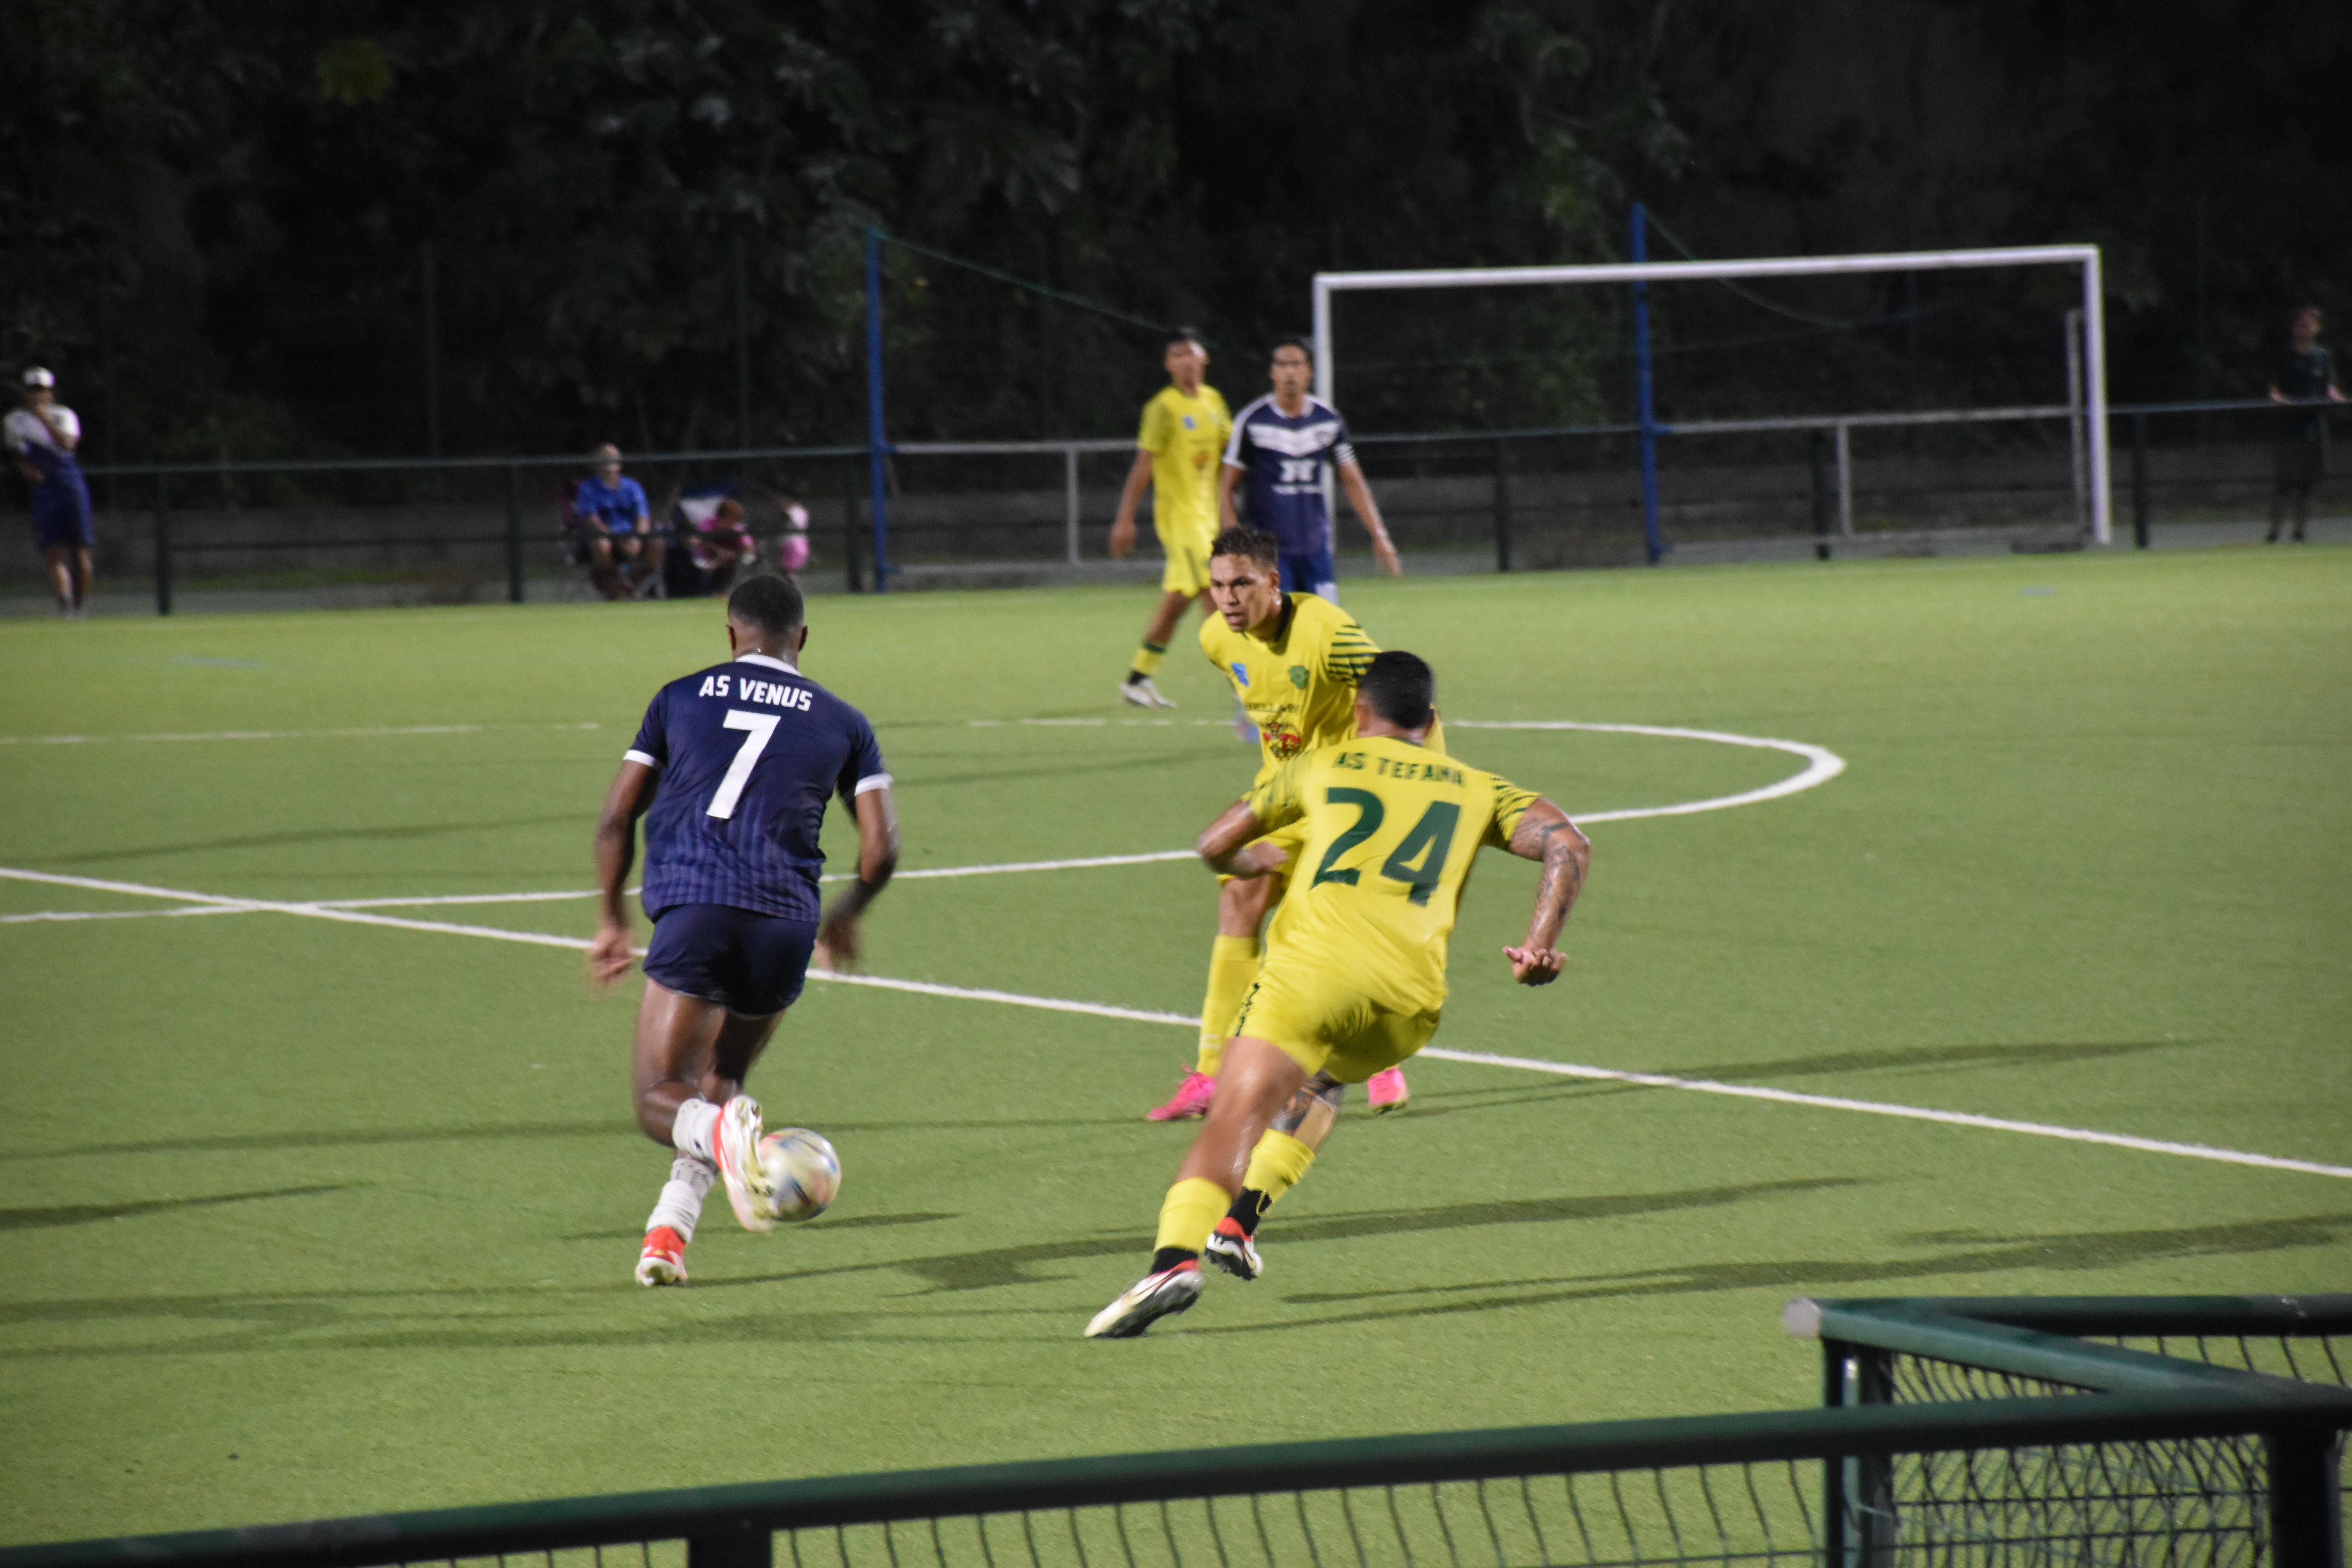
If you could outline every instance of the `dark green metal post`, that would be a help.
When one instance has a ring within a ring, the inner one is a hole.
[[[509,603],[520,605],[525,601],[523,531],[520,465],[509,465],[508,468],[506,543]]]
[[[1811,437],[1811,493],[1813,531],[1817,537],[1815,551],[1817,560],[1831,560],[1831,545],[1826,542],[1832,531],[1832,504],[1828,469],[1829,464],[1830,437],[1828,432],[1816,430]]]
[[[854,462],[849,469],[845,489],[845,559],[847,592],[855,594],[863,592],[859,556],[859,538],[860,531],[858,500],[859,466]]]
[[[1893,1484],[1893,1461],[1886,1454],[1857,1455],[1845,1461],[1848,1515],[1852,1526],[1846,1539],[1848,1568],[1891,1568],[1895,1561],[1897,1527]],[[1875,1347],[1849,1345],[1846,1365],[1849,1370],[1844,1403],[1859,1405],[1893,1405],[1893,1352]]]
[[[2132,420],[2131,475],[2135,547],[2143,550],[2149,548],[2149,499],[2147,463],[2147,426],[2145,414],[2135,414]]]
[[[1846,1460],[1832,1458],[1822,1461],[1823,1503],[1822,1539],[1823,1546],[1823,1568],[1846,1568],[1848,1554],[1846,1547]],[[1842,1341],[1822,1340],[1822,1404],[1825,1408],[1838,1408],[1845,1404],[1848,1357],[1853,1349]]]
[[[1512,551],[1512,523],[1507,442],[1498,437],[1494,444],[1493,501],[1493,518],[1497,572],[1507,574],[1513,570]]]
[[[773,1568],[772,1532],[749,1520],[740,1520],[697,1533],[687,1541],[688,1568]]]
[[[173,612],[172,541],[168,475],[161,473],[156,476],[156,496],[153,526],[153,544],[157,615],[169,616]]]
[[[2272,1562],[2275,1568],[2344,1568],[2338,1479],[2343,1450],[2341,1434],[2329,1428],[2303,1428],[2264,1435],[2270,1478]]]

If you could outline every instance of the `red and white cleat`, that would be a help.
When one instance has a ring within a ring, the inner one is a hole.
[[[686,1243],[674,1229],[665,1226],[654,1227],[646,1233],[635,1273],[635,1282],[646,1287],[685,1285],[689,1280],[684,1258]]]
[[[1375,1113],[1383,1114],[1404,1110],[1410,1102],[1410,1091],[1401,1067],[1393,1067],[1371,1077],[1365,1084],[1370,1106]]]
[[[777,1224],[773,1185],[762,1165],[758,1148],[764,1132],[759,1102],[747,1096],[738,1094],[723,1104],[712,1138],[713,1151],[735,1215],[745,1229],[758,1233],[772,1231]]]
[[[1177,1089],[1169,1101],[1147,1112],[1147,1120],[1154,1121],[1186,1119],[1197,1119],[1204,1116],[1213,1097],[1216,1079],[1197,1070],[1188,1069]]]
[[[1204,1246],[1203,1259],[1236,1278],[1246,1281],[1257,1279],[1263,1273],[1263,1262],[1254,1245],[1254,1239],[1230,1215],[1219,1221]]]
[[[1198,1263],[1187,1261],[1139,1280],[1092,1319],[1085,1331],[1086,1337],[1124,1338],[1139,1336],[1158,1318],[1186,1310],[1199,1297],[1202,1281]]]

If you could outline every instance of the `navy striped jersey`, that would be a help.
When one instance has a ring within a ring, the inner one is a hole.
[[[684,904],[719,904],[773,916],[815,921],[819,917],[820,833],[828,800],[836,796],[853,809],[856,796],[890,784],[871,725],[863,714],[775,658],[751,653],[668,683],[655,696],[626,759],[660,770],[656,796],[644,820],[645,860],[641,901],[651,919]]]
[[[1330,521],[1322,489],[1325,465],[1356,461],[1343,418],[1330,405],[1309,395],[1298,416],[1285,415],[1269,394],[1250,403],[1235,417],[1223,464],[1246,471],[1249,516],[1250,524],[1276,534],[1285,554],[1307,554],[1329,547]]]

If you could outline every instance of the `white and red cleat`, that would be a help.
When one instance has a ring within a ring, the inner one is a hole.
[[[763,1167],[758,1148],[764,1131],[759,1102],[739,1093],[722,1105],[711,1139],[714,1156],[736,1216],[745,1229],[758,1233],[772,1231],[777,1224],[773,1186]]]
[[[1260,1278],[1263,1272],[1263,1262],[1254,1245],[1254,1239],[1230,1214],[1219,1221],[1206,1242],[1203,1251],[1204,1259],[1236,1278],[1247,1281]]]
[[[673,1228],[663,1226],[652,1228],[646,1235],[640,1258],[635,1270],[635,1282],[646,1287],[685,1285],[689,1280],[684,1259],[686,1242]]]
[[[1404,1110],[1410,1101],[1410,1091],[1401,1067],[1393,1067],[1375,1075],[1366,1081],[1366,1088],[1369,1103],[1375,1113],[1382,1114]]]
[[[1092,1319],[1085,1331],[1086,1337],[1124,1338],[1139,1336],[1158,1318],[1185,1310],[1199,1298],[1202,1281],[1198,1263],[1189,1260],[1139,1280]]]
[[[1204,1116],[1213,1097],[1216,1079],[1193,1069],[1187,1069],[1179,1088],[1167,1102],[1147,1112],[1147,1120],[1154,1121],[1186,1119],[1197,1119]]]

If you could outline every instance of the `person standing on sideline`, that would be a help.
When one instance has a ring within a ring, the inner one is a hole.
[[[23,372],[23,406],[10,412],[0,425],[12,460],[31,486],[31,516],[37,543],[47,561],[60,616],[78,619],[84,614],[93,573],[94,533],[89,491],[75,455],[82,433],[74,411],[55,402],[55,376],[47,368],[32,367]]]
[[[1280,542],[1280,587],[1284,593],[1305,592],[1338,603],[1331,526],[1323,491],[1325,466],[1335,466],[1349,503],[1370,535],[1375,559],[1389,575],[1402,575],[1402,565],[1352,448],[1344,421],[1334,408],[1307,394],[1313,368],[1305,341],[1294,338],[1278,342],[1270,362],[1271,394],[1249,404],[1236,416],[1219,479],[1218,500],[1222,528],[1238,526],[1233,491],[1246,481],[1250,526],[1275,534]]]
[[[761,575],[737,585],[727,603],[729,660],[669,681],[655,697],[609,790],[594,837],[601,910],[588,964],[597,985],[616,982],[635,955],[625,893],[642,816],[646,865],[638,900],[655,923],[635,1038],[634,1087],[639,1127],[675,1159],[648,1222],[634,1278],[646,1287],[686,1284],[685,1255],[710,1186],[722,1178],[740,1223],[756,1232],[773,1228],[772,1188],[758,1159],[763,1116],[742,1083],[803,986],[813,955],[830,966],[853,967],[860,952],[859,918],[890,879],[898,854],[891,782],[866,717],[797,670],[807,636],[802,594],[785,578]],[[853,881],[821,914],[822,824],[834,799],[853,817],[859,845]]]
[[[1231,431],[1231,416],[1221,395],[1202,381],[1209,356],[1194,332],[1186,327],[1167,342],[1163,361],[1171,384],[1145,405],[1138,441],[1138,452],[1125,482],[1109,539],[1110,554],[1123,560],[1134,546],[1136,511],[1147,485],[1153,492],[1154,522],[1166,559],[1160,598],[1119,694],[1125,703],[1146,708],[1174,708],[1152,680],[1188,603],[1206,601],[1210,545],[1219,531],[1215,489],[1218,458]]]
[[[2326,416],[2315,406],[2287,416],[2275,449],[2275,481],[2265,542],[2278,542],[2283,521],[2292,509],[2292,541],[2305,542],[2311,493],[2324,474],[2326,437]],[[2318,306],[2305,306],[2291,318],[2289,344],[2277,354],[2267,391],[2273,403],[2314,405],[2346,400],[2336,380],[2331,353],[2316,342],[2325,321]]]
[[[574,512],[586,530],[592,577],[608,600],[635,595],[659,579],[663,551],[660,540],[653,535],[650,513],[645,492],[636,480],[622,475],[622,456],[617,447],[608,442],[598,448],[596,471],[577,487]]]

